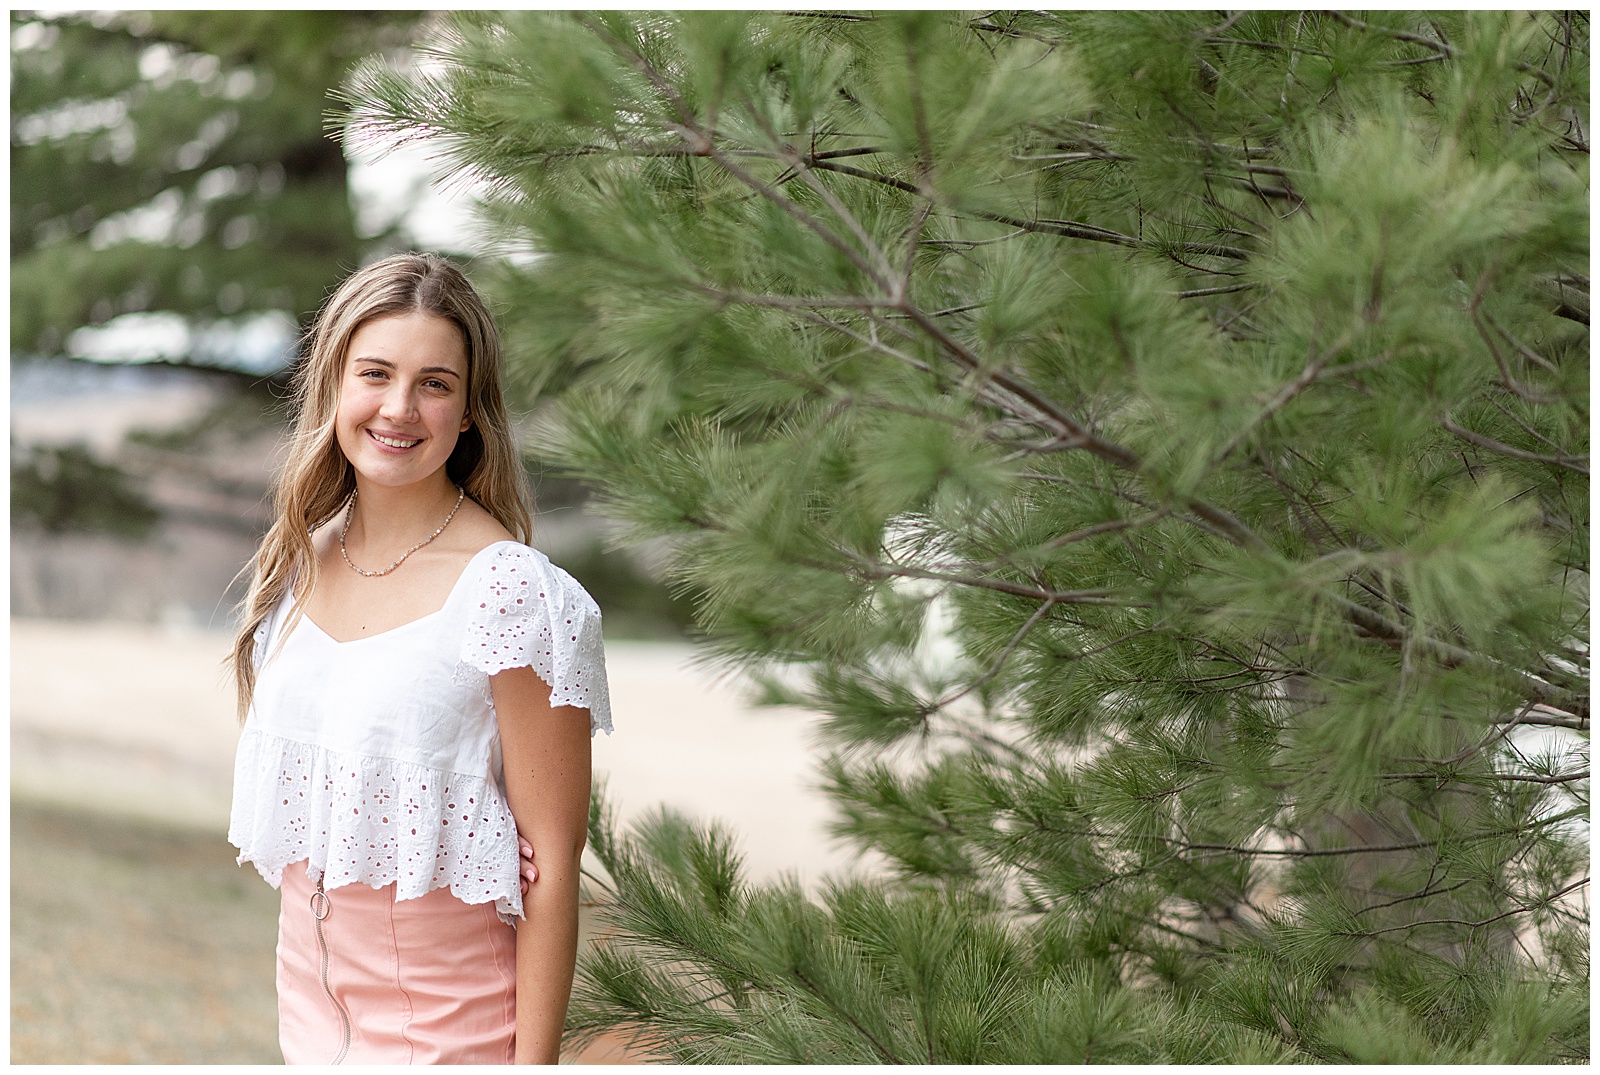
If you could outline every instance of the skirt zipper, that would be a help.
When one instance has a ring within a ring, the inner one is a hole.
[[[329,951],[322,930],[322,923],[331,908],[331,901],[324,889],[323,879],[319,877],[316,890],[310,898],[310,905],[315,924],[315,930],[321,954],[321,979],[325,991],[338,1012],[342,1023],[343,1037],[341,1048],[331,1064],[337,1065],[342,1063],[348,1052],[351,1040],[351,1029],[349,1017],[345,1008],[338,1000],[331,989],[328,976],[329,966]]]

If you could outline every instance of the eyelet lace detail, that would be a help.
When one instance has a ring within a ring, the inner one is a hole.
[[[419,897],[444,886],[468,905],[494,901],[501,918],[510,922],[522,914],[516,824],[494,782],[387,759],[345,754],[246,728],[238,747],[235,776],[236,790],[228,839],[241,850],[237,862],[251,861],[270,885],[279,886],[284,868],[303,859],[313,880],[320,876],[328,889],[359,882],[378,887],[396,883],[396,900]]]
[[[576,706],[589,710],[592,735],[596,730],[612,731],[599,607],[571,576],[553,565],[540,553],[525,546],[508,544],[495,553],[475,585],[455,681],[481,690],[486,701],[493,706],[488,676],[510,668],[529,666],[551,687],[551,706]]]
[[[252,638],[253,643],[251,656],[253,668],[259,672],[265,663],[267,656],[267,643],[269,635],[269,625],[274,613],[270,613],[257,627],[253,633]]]

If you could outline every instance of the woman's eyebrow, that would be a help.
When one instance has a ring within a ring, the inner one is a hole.
[[[349,360],[355,362],[365,362],[375,364],[394,371],[398,368],[395,363],[389,360],[373,356],[355,356]],[[463,375],[455,368],[435,366],[423,367],[419,372],[424,373],[445,373],[459,378]]]

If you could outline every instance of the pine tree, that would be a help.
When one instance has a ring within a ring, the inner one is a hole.
[[[263,311],[279,311],[296,320],[311,317],[336,279],[359,262],[366,237],[357,236],[343,153],[323,128],[329,92],[361,55],[408,43],[417,14],[328,11],[11,13],[11,346],[15,352],[60,355],[73,331],[129,312],[172,312],[202,326]]]
[[[600,488],[627,541],[669,541],[675,581],[701,594],[696,619],[707,659],[755,678],[769,700],[815,711],[839,833],[881,864],[872,879],[836,879],[817,894],[743,878],[733,828],[657,812],[623,832],[599,798],[592,827],[611,939],[583,961],[571,1032],[625,1031],[681,1062],[1531,1062],[1587,1059],[1588,669],[1588,17],[1580,14],[1284,12],[463,14],[438,40],[425,75],[368,62],[346,86],[350,138],[437,140],[461,169],[491,181],[508,251],[495,282],[525,385],[549,403],[541,452]]]

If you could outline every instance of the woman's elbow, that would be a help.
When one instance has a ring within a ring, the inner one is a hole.
[[[580,832],[574,836],[550,834],[543,840],[536,838],[532,841],[534,850],[533,859],[541,875],[556,870],[565,875],[575,876],[580,868],[582,855],[587,845],[586,833]]]

